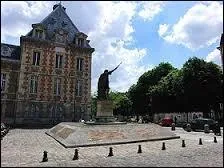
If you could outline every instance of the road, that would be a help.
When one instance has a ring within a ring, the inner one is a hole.
[[[107,146],[83,147],[78,148],[79,154],[79,160],[72,160],[75,149],[65,148],[62,146],[52,138],[44,133],[47,129],[16,129],[12,130],[5,136],[1,142],[1,166],[26,167],[50,167],[48,166],[60,167],[106,167],[166,167],[223,167],[223,128],[222,131],[222,136],[217,136],[217,143],[214,143],[214,134],[212,133],[207,134],[203,132],[187,132],[180,128],[176,128],[175,134],[180,136],[182,138],[162,141],[154,141],[139,143]],[[48,153],[48,162],[41,162],[43,157],[43,152],[45,149]],[[109,147],[112,147],[114,156],[110,157],[107,157],[109,153]],[[137,154],[138,145],[141,145],[142,153]],[[165,142],[166,150],[162,150],[162,142]],[[199,138],[202,138],[203,145],[199,145]],[[182,140],[185,140],[186,147],[182,147]],[[171,130],[168,126],[166,129]]]

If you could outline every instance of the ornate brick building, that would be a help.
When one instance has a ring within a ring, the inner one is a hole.
[[[32,30],[26,35],[20,37],[20,46],[15,46],[1,43],[1,118],[6,122],[20,124],[42,124],[57,123],[63,121],[77,121],[81,119],[88,120],[91,109],[91,60],[94,49],[90,45],[86,35],[78,30],[66,13],[66,10],[60,3],[53,6],[53,11],[44,19],[40,23],[32,24]]]

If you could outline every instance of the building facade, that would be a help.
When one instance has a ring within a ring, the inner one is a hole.
[[[5,57],[3,53],[1,54],[1,66],[1,72],[2,78],[6,78],[4,94],[2,91],[2,110],[1,117],[7,122],[19,124],[53,124],[65,121],[79,121],[80,119],[89,120],[91,109],[91,66],[92,54],[94,50],[90,45],[86,35],[78,30],[66,13],[66,10],[60,3],[53,6],[53,11],[44,19],[40,23],[32,24],[32,30],[26,35],[20,37],[20,46],[14,46],[5,44],[1,44],[1,48],[8,46],[18,48],[16,59],[16,61],[7,56],[7,60],[2,58]],[[1,86],[4,86],[3,82]]]

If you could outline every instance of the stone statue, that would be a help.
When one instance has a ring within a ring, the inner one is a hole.
[[[117,67],[110,71],[106,70],[105,69],[104,73],[101,74],[98,81],[98,100],[104,100],[108,99],[109,87],[109,75],[111,75],[113,71],[114,71],[119,67],[121,63],[117,66]]]

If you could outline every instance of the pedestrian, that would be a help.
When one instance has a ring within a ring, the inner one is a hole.
[[[176,115],[175,118],[175,124],[176,126],[177,119]]]

